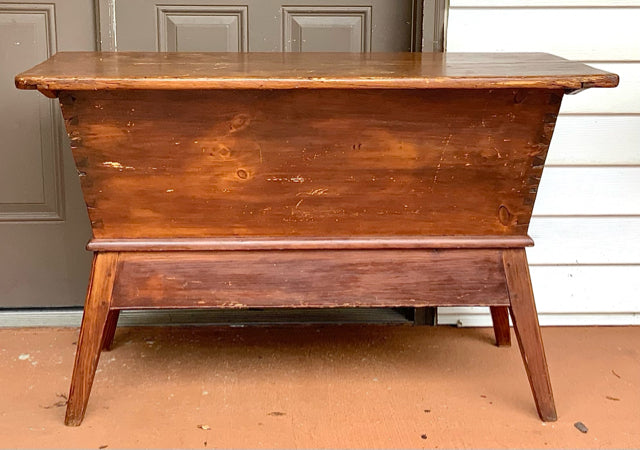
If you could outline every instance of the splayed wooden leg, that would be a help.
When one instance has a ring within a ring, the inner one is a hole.
[[[496,344],[498,347],[507,346],[507,347],[511,346],[511,340],[509,318],[509,312],[508,307],[502,306],[491,306],[490,310],[492,318]]]
[[[556,421],[557,417],[547,365],[531,283],[525,250],[521,249],[504,250],[503,257],[505,272],[510,298],[510,310],[516,335],[536,405],[539,416],[544,421]]]
[[[118,253],[114,252],[97,252],[94,257],[91,278],[87,295],[78,344],[73,372],[65,419],[65,424],[69,426],[77,426],[82,423],[85,413],[96,369],[103,344],[103,339],[107,322],[116,270]]]
[[[110,310],[107,317],[107,320],[104,332],[102,348],[103,350],[107,351],[111,350],[114,338],[118,320],[120,312],[120,310]]]

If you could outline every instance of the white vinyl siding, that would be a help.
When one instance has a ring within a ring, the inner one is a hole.
[[[590,61],[584,61],[592,66],[600,69],[617,73],[620,77],[620,82],[618,87],[611,89],[590,89],[575,95],[566,96],[561,107],[561,114],[631,114],[640,115],[640,62],[610,63],[594,63]],[[639,30],[638,45],[640,47],[640,27]]]
[[[640,165],[640,115],[599,115],[563,115],[559,116],[548,154],[546,167],[559,166],[592,166],[617,166]]]
[[[619,61],[638,60],[640,51],[637,26],[640,21],[640,8],[563,8],[557,6],[553,8],[539,7],[488,7],[454,8],[455,1],[452,1],[447,39],[447,49],[451,51],[463,51],[478,52],[489,51],[512,52],[537,52],[542,51],[575,60],[604,61]],[[468,33],[480,33],[471,39],[467,39],[463,32]],[[527,5],[526,0],[522,0],[518,5]],[[476,5],[482,5],[484,1],[478,0]],[[564,3],[559,0],[556,5]]]
[[[640,207],[640,167],[614,166],[595,166],[587,167],[567,166],[565,167],[549,167],[545,169],[542,177],[534,211],[534,216],[624,216],[637,214]]]
[[[545,52],[582,62],[620,75],[620,86],[614,89],[592,89],[564,98],[539,191],[530,230],[537,245],[527,251],[540,319],[542,325],[601,324],[640,324],[640,0],[450,0],[446,48],[452,52]],[[440,323],[455,323],[459,320],[465,325],[490,325],[490,319],[484,308],[440,308]]]
[[[535,217],[530,228],[530,234],[537,244],[526,251],[531,265],[556,265],[560,264],[617,265],[621,264],[630,265],[637,264],[640,253],[640,217],[622,217],[616,216],[558,217]],[[638,298],[640,291],[636,291],[631,297],[635,297],[634,301],[629,303],[629,308],[636,312],[640,312]],[[630,285],[611,285],[611,295],[616,295]],[[602,283],[608,283],[607,279],[602,279]]]

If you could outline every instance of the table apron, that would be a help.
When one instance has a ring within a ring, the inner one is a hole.
[[[509,297],[506,285],[501,249],[473,249],[451,250],[423,249],[401,250],[308,250],[216,252],[121,252],[119,256],[111,305],[113,309],[185,308],[360,307],[509,305]]]

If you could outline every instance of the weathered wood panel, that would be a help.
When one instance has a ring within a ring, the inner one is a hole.
[[[107,91],[62,93],[61,100],[94,232],[95,238],[141,238],[242,236],[326,236],[524,235],[527,227],[562,94],[561,90],[503,90],[491,91],[448,90],[394,91],[303,90],[291,91]]]
[[[488,304],[509,305],[500,250],[429,250],[309,251],[186,252],[122,253],[113,294],[113,306],[117,308],[140,308],[209,307],[232,308],[261,307],[324,307],[466,305]]]

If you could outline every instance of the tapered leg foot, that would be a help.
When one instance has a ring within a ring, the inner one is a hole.
[[[533,294],[526,256],[524,249],[512,249],[504,251],[503,256],[505,271],[510,297],[510,310],[515,332],[539,416],[544,421],[556,421],[557,417],[544,349]]]
[[[103,343],[103,339],[110,305],[118,254],[109,252],[95,254],[80,333],[73,372],[65,419],[65,424],[69,426],[76,426],[80,425],[84,417],[95,373]]]
[[[498,347],[507,346],[507,347],[511,346],[511,338],[509,320],[509,312],[508,307],[502,306],[491,306],[490,310],[492,318],[496,344]]]
[[[110,310],[108,314],[104,332],[102,348],[103,350],[107,351],[111,350],[114,338],[118,320],[120,312],[120,310]]]

